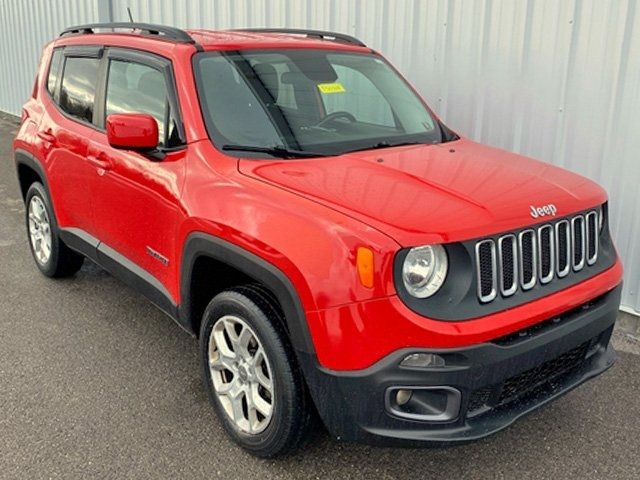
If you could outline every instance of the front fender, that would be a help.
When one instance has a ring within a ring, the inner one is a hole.
[[[305,334],[308,328],[305,315],[340,305],[392,295],[395,291],[392,274],[393,257],[400,246],[388,236],[355,219],[312,200],[241,174],[238,170],[238,159],[220,155],[208,142],[195,142],[192,148],[183,195],[184,221],[177,229],[178,245],[186,246],[173,254],[183,262],[176,272],[180,277],[180,301],[187,316],[193,308],[189,303],[188,284],[194,261],[200,250],[215,259],[226,263],[275,290],[283,306],[287,304],[285,314],[304,326],[289,325],[298,347],[308,351],[312,343]],[[359,282],[356,264],[357,248],[364,246],[374,251],[375,282],[372,288],[366,288]]]
[[[224,263],[265,285],[273,292],[283,309],[292,344],[296,350],[314,353],[313,343],[310,336],[304,310],[297,291],[290,279],[277,267],[258,256],[240,247],[218,237],[200,232],[190,234],[185,243],[181,269],[181,294],[182,302],[179,309],[180,321],[184,324],[189,324],[192,317],[193,306],[189,292],[191,279],[195,262],[198,257],[205,256]]]

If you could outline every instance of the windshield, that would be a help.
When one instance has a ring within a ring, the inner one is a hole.
[[[242,156],[273,156],[284,149],[299,152],[313,152],[319,155],[331,155],[370,148],[378,148],[406,143],[437,143],[443,140],[440,126],[423,103],[406,83],[383,59],[377,55],[306,49],[298,50],[213,52],[199,54],[195,57],[194,66],[199,97],[209,133],[217,147],[231,151],[242,151]]]

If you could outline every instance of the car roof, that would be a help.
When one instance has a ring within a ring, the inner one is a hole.
[[[336,33],[311,30],[279,29],[216,30],[200,29],[181,30],[170,27],[157,26],[146,24],[134,24],[141,26],[140,30],[133,32],[128,24],[95,24],[68,28],[54,42],[55,46],[88,44],[93,45],[110,45],[148,49],[166,52],[179,45],[190,45],[202,51],[219,50],[265,49],[324,49],[369,52],[373,51],[355,38]],[[119,32],[111,30],[111,26],[121,29],[126,29],[129,31]],[[150,27],[156,27],[163,30],[149,30]]]
[[[275,48],[306,48],[363,51],[371,52],[370,48],[356,44],[307,36],[301,34],[293,33],[246,31],[219,31],[199,29],[187,31],[191,36],[198,43],[206,50],[214,49]]]

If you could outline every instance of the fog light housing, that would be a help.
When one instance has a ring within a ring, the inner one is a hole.
[[[440,367],[445,367],[445,362],[444,358],[436,354],[430,353],[414,353],[409,355],[408,355],[401,361],[400,366],[402,367],[417,368]]]
[[[412,420],[431,422],[450,422],[456,420],[459,414],[461,402],[461,392],[453,387],[443,386],[398,386],[387,388],[385,400],[387,411],[395,416]]]

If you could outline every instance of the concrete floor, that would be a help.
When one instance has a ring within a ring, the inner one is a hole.
[[[620,353],[618,363],[609,372],[489,439],[460,447],[445,449],[384,449],[333,442],[322,430],[299,455],[279,461],[258,460],[243,452],[228,440],[206,400],[201,381],[195,341],[143,298],[89,262],[75,278],[56,282],[40,275],[32,261],[24,232],[23,211],[12,162],[11,143],[16,127],[14,118],[0,117],[0,479],[65,478],[182,478],[269,479],[426,478],[639,479],[640,475],[640,351],[637,337],[629,331],[617,331],[615,341]]]

